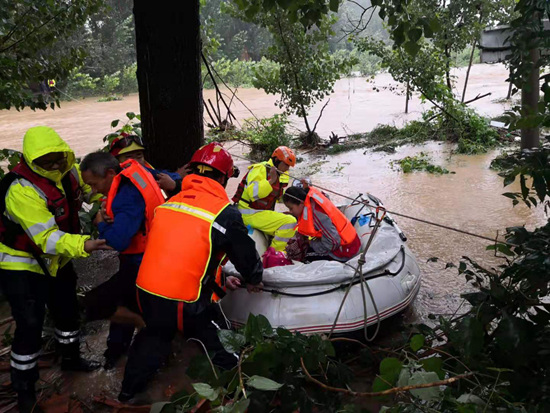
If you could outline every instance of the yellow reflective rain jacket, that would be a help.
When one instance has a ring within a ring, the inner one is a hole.
[[[5,197],[6,205],[5,216],[10,220],[20,225],[33,242],[44,252],[42,256],[52,276],[56,275],[58,270],[73,258],[90,256],[84,250],[84,244],[90,237],[61,231],[56,224],[55,218],[48,208],[46,199],[41,190],[24,178],[16,178],[9,188]],[[40,126],[29,129],[24,137],[23,146],[23,156],[28,166],[36,173],[54,182],[59,190],[65,193],[61,181],[68,172],[77,175],[87,202],[93,195],[90,187],[84,184],[79,170],[75,162],[75,157],[74,153],[55,131],[48,127]],[[39,273],[43,273],[38,263],[30,253],[13,249],[0,242],[0,269],[28,271]],[[47,171],[34,164],[34,160],[51,152],[64,152],[67,156],[66,168],[62,171]]]
[[[279,183],[275,188],[269,183],[268,176],[268,167],[273,167],[273,160],[268,161],[255,164],[249,167],[249,171],[240,184],[238,190],[233,199],[235,203],[239,200],[238,205],[239,209],[247,209],[270,210],[274,207],[275,202],[279,201],[282,196],[284,189],[288,184],[289,180],[289,176],[287,172],[280,174],[279,179]]]

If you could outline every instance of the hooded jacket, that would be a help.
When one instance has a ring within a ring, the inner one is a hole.
[[[90,237],[61,231],[55,221],[55,217],[48,208],[46,199],[42,191],[25,178],[19,177],[14,180],[7,190],[5,198],[6,208],[4,214],[7,219],[19,224],[31,239],[43,252],[42,257],[48,268],[51,275],[55,276],[58,270],[73,258],[90,256],[84,250],[84,244]],[[53,182],[61,193],[66,193],[61,182],[65,174],[72,173],[77,177],[86,200],[92,195],[90,187],[84,184],[80,172],[75,163],[76,159],[74,153],[55,131],[48,127],[41,126],[30,128],[24,136],[23,147],[23,159],[33,172]],[[30,253],[11,248],[0,242],[0,269],[28,271],[39,273],[43,273],[38,263]],[[66,154],[66,167],[62,170],[46,171],[33,162],[45,154],[61,152]]]

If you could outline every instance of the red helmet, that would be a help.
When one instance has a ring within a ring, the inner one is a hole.
[[[214,142],[203,146],[195,152],[190,162],[191,165],[198,164],[207,165],[221,172],[229,178],[234,176],[236,169],[233,164],[233,160],[229,152],[222,147],[218,142]]]
[[[275,158],[281,161],[291,167],[295,166],[296,164],[296,157],[294,153],[289,147],[285,146],[280,146],[275,149],[275,150],[272,155],[272,158]]]

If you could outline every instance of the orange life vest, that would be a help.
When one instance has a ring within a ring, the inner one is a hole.
[[[304,202],[304,209],[302,214],[298,221],[298,232],[306,236],[322,238],[322,231],[315,229],[311,206],[311,199],[315,199],[316,207],[322,210],[331,220],[338,232],[343,246],[350,244],[357,238],[357,232],[351,223],[341,211],[324,195],[318,190],[314,188],[310,188]]]
[[[181,192],[171,198],[164,204],[157,208],[155,217],[148,239],[147,247],[140,268],[136,283],[140,289],[163,298],[191,303],[199,299],[204,279],[211,261],[216,264],[216,274],[207,274],[215,277],[216,285],[221,286],[221,263],[225,256],[216,257],[212,256],[212,230],[226,231],[215,222],[216,217],[231,203],[222,185],[211,179],[194,174],[190,174],[183,179]]]
[[[113,180],[107,198],[106,207],[106,211],[109,216],[114,219],[112,204],[118,192],[122,177],[129,179],[132,184],[138,189],[145,202],[145,224],[143,230],[138,231],[133,237],[128,248],[120,253],[125,254],[139,254],[144,252],[148,234],[154,214],[155,208],[165,202],[164,198],[157,183],[154,178],[146,169],[133,159],[130,159],[121,164],[122,170]]]

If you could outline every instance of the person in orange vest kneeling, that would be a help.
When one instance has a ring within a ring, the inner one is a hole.
[[[224,189],[228,180],[235,172],[231,155],[217,143],[211,143],[197,150],[190,161],[192,172],[183,179],[181,191],[156,210],[146,249],[137,279],[138,299],[146,326],[137,335],[130,349],[119,399],[122,403],[128,401],[137,393],[143,391],[148,381],[169,354],[172,340],[179,329],[187,337],[199,339],[209,352],[214,352],[213,363],[223,368],[232,368],[237,362],[237,358],[223,349],[216,331],[225,324],[219,308],[215,303],[224,295],[221,265],[227,255],[244,279],[249,292],[257,292],[261,286],[263,268],[253,240],[249,237],[238,209],[232,205]],[[225,286],[232,289],[240,287],[240,280],[234,277],[226,277]]]
[[[118,160],[109,153],[95,152],[86,156],[80,166],[84,180],[95,192],[107,195],[106,202],[94,221],[101,235],[113,249],[119,251],[119,271],[108,280],[87,293],[85,299],[86,314],[88,321],[103,319],[112,319],[105,354],[105,369],[111,369],[128,350],[133,336],[135,327],[144,325],[137,306],[135,284],[154,214],[155,208],[164,202],[164,198],[153,176],[141,165],[133,159],[128,160],[119,165]]]
[[[298,221],[297,232],[308,240],[309,245],[304,256],[298,258],[305,261],[329,260],[347,261],[356,255],[361,247],[361,242],[354,227],[346,217],[322,192],[314,188],[307,188],[291,187],[285,192],[283,200],[289,211]],[[287,249],[290,259],[297,259],[291,255],[292,242]]]

